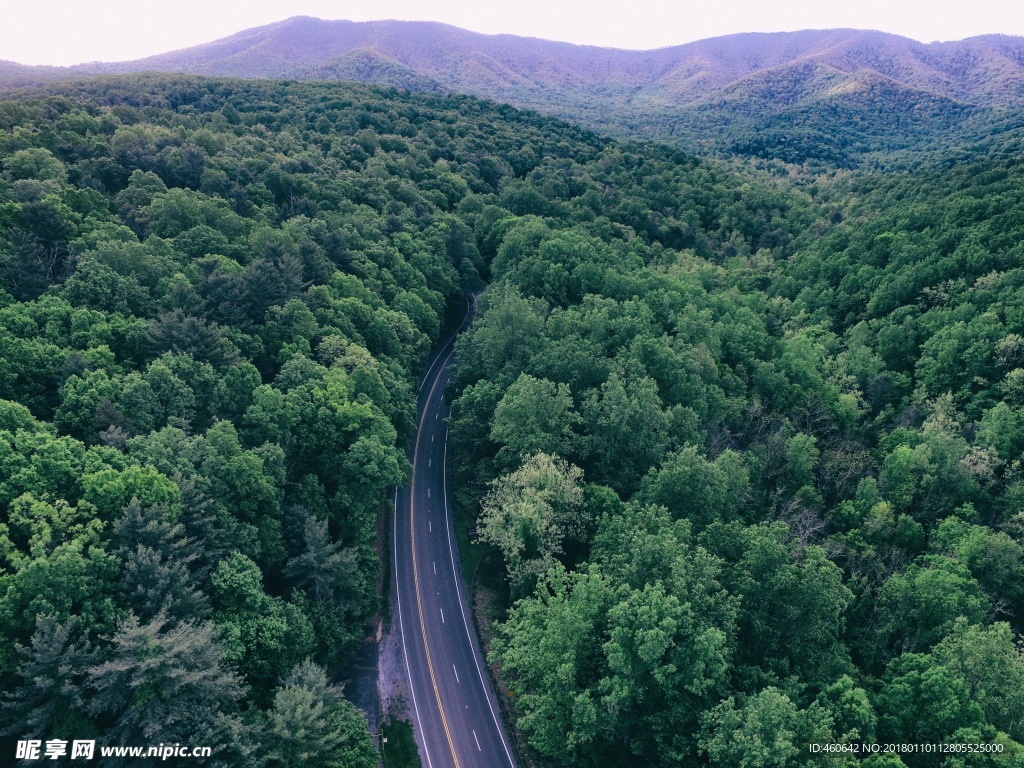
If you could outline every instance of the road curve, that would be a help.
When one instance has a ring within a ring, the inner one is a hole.
[[[470,318],[468,312],[462,324],[434,354],[420,389],[417,431],[411,457],[413,471],[410,486],[396,491],[393,524],[396,609],[409,688],[413,724],[425,768],[517,768],[471,618],[460,568],[448,502],[446,476],[448,407],[443,398],[454,354],[454,339]]]

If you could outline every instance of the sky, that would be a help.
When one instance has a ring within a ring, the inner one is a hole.
[[[0,27],[0,59],[27,64],[67,65],[92,61],[124,61],[208,42],[242,30],[299,15],[358,21],[390,19],[439,21],[487,34],[507,33],[583,44],[635,49],[650,49],[739,32],[766,32],[845,27],[882,30],[922,41],[953,40],[988,33],[1024,35],[1024,4],[1010,0],[860,0],[834,3],[823,0],[783,0],[773,3],[760,0],[632,0],[601,4],[600,0],[514,0],[505,3],[482,0],[379,0],[358,2],[330,0],[249,0],[240,3],[217,0],[177,0],[155,3],[136,0],[6,0]]]

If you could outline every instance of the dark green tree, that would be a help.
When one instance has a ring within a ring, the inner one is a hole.
[[[268,766],[272,768],[301,768],[313,764],[334,768],[371,768],[378,764],[378,756],[370,741],[362,714],[342,697],[342,688],[329,683],[323,669],[308,661],[294,668],[275,694],[273,704],[266,717],[266,733],[264,740]]]

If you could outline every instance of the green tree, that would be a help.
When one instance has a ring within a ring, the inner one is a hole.
[[[857,685],[849,675],[844,675],[822,690],[814,701],[832,717],[837,740],[843,743],[857,742],[866,743],[874,743],[877,721],[877,717],[867,691]]]
[[[284,571],[284,575],[309,594],[314,600],[338,607],[351,595],[358,580],[358,562],[355,550],[343,548],[341,542],[332,541],[329,533],[327,522],[305,513],[303,536],[304,540],[304,551],[290,559]]]
[[[114,599],[120,562],[97,543],[95,532],[89,532],[44,554],[24,559],[14,573],[4,575],[5,591],[0,597],[0,622],[5,628],[4,645],[0,647],[0,661],[8,670],[14,663],[11,651],[16,639],[29,637],[39,616],[52,616],[56,622],[64,622],[76,615],[82,623],[82,631],[95,635],[111,631],[115,625],[118,609]]]
[[[237,703],[245,692],[238,677],[225,666],[210,623],[180,622],[170,628],[162,614],[144,624],[130,613],[119,625],[102,660],[87,668],[86,675],[90,694],[87,698],[86,711],[110,724],[108,735],[120,743],[145,742],[187,742],[208,745],[216,752],[226,749],[247,751],[247,744],[225,743],[225,736],[233,736],[240,725]]]
[[[93,505],[102,520],[114,520],[132,499],[137,499],[142,506],[163,505],[169,509],[171,515],[177,514],[181,503],[180,490],[173,482],[152,467],[141,467],[137,465],[130,465],[122,470],[104,469],[85,475],[82,479],[84,490],[83,499]]]
[[[675,516],[686,519],[701,527],[720,520],[727,521],[734,518],[740,508],[749,483],[749,474],[740,457],[732,451],[726,451],[710,462],[692,445],[687,445],[669,456],[658,469],[652,471],[645,477],[638,495],[641,500],[665,506]]]
[[[113,530],[122,543],[118,552],[123,562],[122,590],[132,611],[143,621],[149,621],[159,615],[165,616],[171,624],[175,620],[194,620],[207,617],[210,610],[208,599],[199,589],[200,576],[204,575],[203,570],[196,573],[191,570],[201,556],[201,544],[186,537],[184,526],[172,518],[167,508],[156,505],[145,508],[135,498],[127,506],[121,518],[114,523]]]
[[[585,395],[582,407],[582,413],[589,435],[588,446],[593,479],[628,494],[636,489],[642,477],[650,468],[661,462],[670,444],[669,419],[662,406],[655,381],[646,377],[634,381],[614,373],[598,392],[592,391]]]
[[[66,181],[67,173],[64,165],[49,149],[34,147],[16,151],[3,160],[4,178],[14,181],[22,179],[50,180],[61,183]]]
[[[901,573],[894,574],[886,581],[879,594],[877,611],[881,636],[888,638],[889,646],[898,652],[923,651],[930,648],[952,629],[958,617],[963,617],[973,624],[988,619],[991,609],[990,603],[964,564],[943,556],[923,556]]]
[[[22,684],[17,688],[6,692],[0,702],[6,724],[0,731],[0,735],[30,738],[39,733],[80,733],[84,735],[92,730],[92,726],[83,715],[87,697],[84,683],[85,671],[94,656],[90,643],[77,629],[78,621],[74,616],[61,623],[49,616],[39,616],[36,621],[36,627],[29,646],[16,649],[23,659],[16,670]]]
[[[308,661],[295,667],[275,694],[273,704],[267,715],[267,729],[264,741],[269,766],[273,768],[303,768],[311,764],[334,768],[372,768],[378,764],[378,756],[371,743],[363,717],[353,705],[343,699],[341,688],[329,683],[323,669]]]
[[[813,704],[809,710],[800,710],[785,693],[773,687],[768,687],[739,702],[730,697],[705,715],[700,740],[701,751],[707,755],[712,765],[740,768],[764,768],[811,764],[854,765],[854,760],[833,755],[811,755],[808,744],[832,744],[831,723],[826,713]]]
[[[1024,715],[1019,704],[1024,696],[1024,654],[1009,625],[1001,622],[990,626],[970,625],[966,619],[960,617],[954,624],[951,632],[935,646],[931,655],[935,662],[942,665],[965,682],[972,701],[980,706],[986,721],[1018,742],[1024,743]]]
[[[853,595],[844,582],[842,570],[830,561],[822,547],[811,546],[800,549],[788,539],[785,525],[777,524],[746,527],[714,525],[701,537],[711,548],[736,561],[724,576],[731,591],[742,599],[739,615],[738,662],[748,665],[745,672],[757,678],[767,674],[769,680],[782,680],[794,674],[806,684],[819,688],[849,671],[851,661],[842,640]]]
[[[542,754],[577,765],[627,765],[639,760],[677,764],[696,759],[698,716],[726,693],[737,605],[721,588],[721,561],[691,542],[687,523],[671,520],[664,509],[627,505],[620,515],[603,518],[592,564],[570,575],[558,566],[547,573],[533,595],[516,603],[492,644],[492,653],[515,692],[521,716],[519,724],[530,741]]]
[[[544,453],[539,453],[527,458],[519,469],[494,481],[481,506],[479,525],[481,539],[498,547],[503,554],[510,581],[516,594],[522,594],[531,591],[536,578],[550,568],[562,552],[566,539],[582,539],[588,522],[583,504],[582,471],[564,460]]]
[[[263,590],[262,575],[255,563],[240,553],[235,553],[219,564],[209,579],[214,608],[213,619],[225,650],[225,660],[245,676],[259,695],[266,696],[277,682],[282,670],[289,669],[307,657],[314,647],[313,628],[308,618],[299,606],[269,595]]]
[[[506,463],[516,463],[529,455],[540,452],[564,457],[573,456],[577,436],[574,431],[583,421],[575,411],[572,396],[568,386],[522,374],[508,389],[495,408],[490,438],[503,446],[498,458],[504,454]]]
[[[456,346],[461,375],[466,383],[473,383],[481,378],[511,383],[525,367],[531,356],[542,344],[544,323],[547,307],[542,301],[524,298],[517,290],[506,283],[498,283],[480,299],[484,312],[471,330],[460,338]]]
[[[1024,600],[1024,583],[1020,580],[1024,570],[1024,548],[1017,541],[1004,531],[994,531],[986,526],[971,524],[957,517],[950,517],[940,523],[933,531],[931,539],[932,550],[959,560],[966,565],[985,593],[998,605],[1005,604],[1008,611],[1014,613]]]
[[[949,668],[935,662],[926,655],[910,653],[894,659],[887,669],[884,683],[877,697],[877,706],[879,713],[879,736],[884,740],[893,740],[899,743],[936,743],[949,740],[958,729],[981,726],[983,722],[983,710],[973,698],[966,682]]]

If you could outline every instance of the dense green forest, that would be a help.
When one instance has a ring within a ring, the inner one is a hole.
[[[479,511],[481,537],[501,556],[510,610],[491,646],[529,744],[541,758],[576,766],[711,764],[725,766],[854,765],[863,755],[810,753],[813,744],[989,744],[1003,754],[871,756],[869,766],[1021,765],[1024,757],[1024,667],[1019,634],[1024,627],[1024,476],[1024,325],[1021,258],[1024,239],[1024,166],[998,157],[905,176],[861,175],[803,187],[811,202],[753,186],[734,191],[732,206],[712,179],[692,188],[692,172],[675,165],[645,167],[636,205],[664,216],[657,228],[634,227],[630,238],[577,221],[573,209],[510,219],[491,261],[493,275],[478,320],[459,342],[459,376],[452,428],[461,503]],[[664,237],[677,229],[697,234],[683,242]]]
[[[1009,153],[961,156],[912,175],[843,175],[800,185],[655,145],[614,142],[554,120],[461,96],[436,97],[359,86],[132,76],[8,92],[0,103],[0,628],[0,728],[5,736],[210,744],[221,766],[376,765],[365,723],[332,680],[379,610],[378,515],[392,488],[406,479],[419,373],[450,311],[481,288],[478,316],[458,343],[451,423],[452,490],[496,562],[499,623],[489,652],[532,760],[539,765],[854,765],[865,755],[810,753],[809,743],[996,743],[1002,754],[870,756],[868,767],[1024,765],[1024,476],[1023,165]]]
[[[415,423],[415,380],[451,304],[479,286],[483,263],[468,226],[452,210],[473,191],[491,192],[517,163],[598,150],[602,143],[566,128],[459,98],[431,101],[368,89],[140,78],[13,94],[0,105],[0,278],[0,670],[3,732],[25,738],[106,738],[121,744],[179,742],[211,746],[223,764],[374,766],[377,760],[362,718],[329,681],[379,609],[376,523],[380,504],[408,472],[404,449]],[[524,136],[535,154],[519,153]]]

